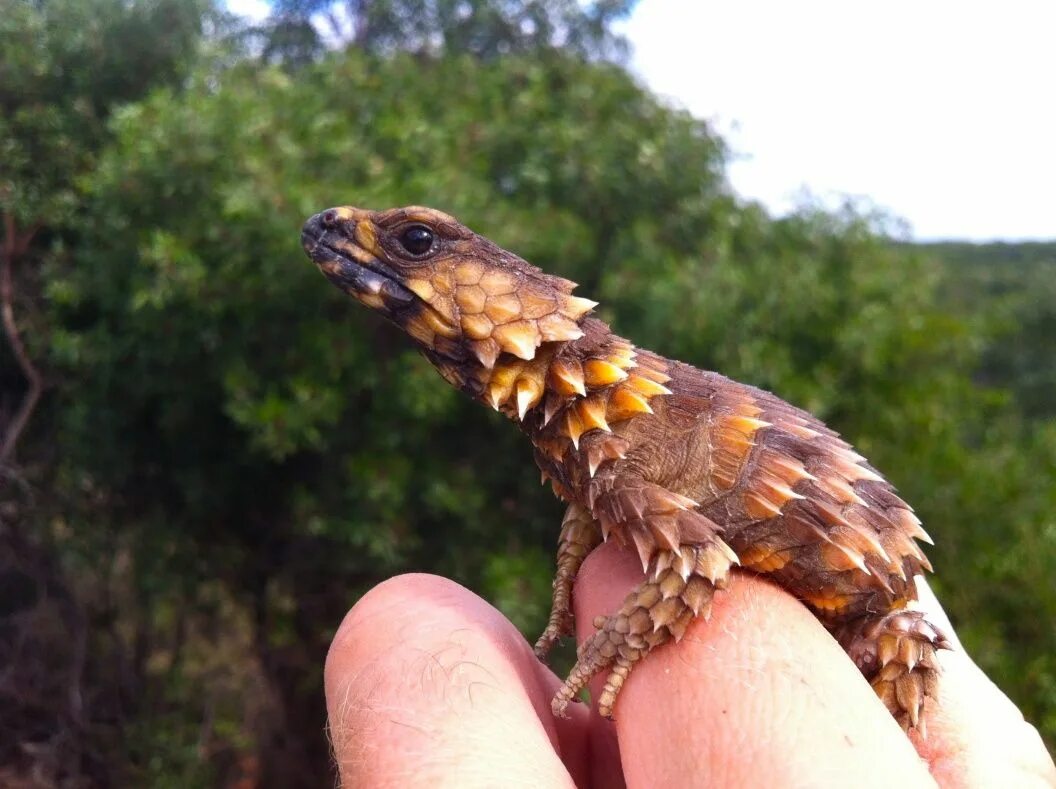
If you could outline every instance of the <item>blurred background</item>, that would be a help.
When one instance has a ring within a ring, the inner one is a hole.
[[[243,17],[206,0],[0,0],[0,308],[0,786],[319,786],[331,784],[320,675],[328,642],[346,610],[372,585],[401,571],[443,572],[490,599],[533,638],[544,625],[561,506],[539,484],[528,445],[500,416],[463,399],[392,329],[326,284],[298,247],[302,219],[331,204],[438,206],[545,269],[576,280],[620,333],[651,349],[780,393],[835,426],[897,484],[934,537],[935,586],[969,651],[1055,745],[1056,722],[1056,242],[922,243],[899,217],[858,202],[803,195],[787,206],[737,193],[747,145],[736,127],[701,120],[632,74],[630,35],[655,62],[658,43],[629,0],[281,0]],[[835,81],[847,65],[818,59],[815,83],[789,86],[783,111],[765,126],[772,139],[811,140],[828,132],[817,107],[869,107],[904,135],[929,134],[929,123],[889,121],[900,87],[873,101],[867,86]],[[640,9],[673,31],[659,90],[677,92],[679,79],[721,86],[767,50],[693,49],[692,31],[751,40],[753,31],[707,29],[707,18],[657,17],[649,0]],[[1018,147],[998,137],[947,173],[962,204],[1006,206],[1018,196],[989,177]],[[899,167],[892,149],[854,148],[845,160]],[[957,234],[958,209],[935,232]],[[1056,238],[1056,222],[1029,233]],[[781,77],[781,62],[754,64]],[[945,117],[940,92],[930,114]]]

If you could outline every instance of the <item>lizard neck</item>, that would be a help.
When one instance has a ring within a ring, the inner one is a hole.
[[[588,317],[579,324],[584,335],[571,341],[543,343],[530,361],[506,353],[499,357],[492,369],[482,368],[475,397],[516,422],[532,441],[545,476],[554,481],[558,494],[567,499],[572,495],[559,480],[568,478],[567,467],[581,465],[589,480],[603,462],[623,458],[630,444],[612,428],[634,417],[653,413],[649,401],[654,397],[671,393],[664,385],[669,379],[664,361],[651,353],[640,354],[630,342],[614,334],[604,322]]]

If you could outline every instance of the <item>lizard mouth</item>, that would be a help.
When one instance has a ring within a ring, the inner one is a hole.
[[[332,283],[366,305],[391,315],[395,310],[409,305],[417,300],[415,294],[400,283],[397,275],[387,265],[340,233],[324,227],[320,213],[309,219],[302,228],[301,241],[306,254]]]

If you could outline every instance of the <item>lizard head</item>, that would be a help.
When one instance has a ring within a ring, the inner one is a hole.
[[[579,322],[597,303],[570,295],[576,283],[547,274],[460,224],[451,216],[429,208],[409,207],[377,212],[350,207],[334,207],[316,214],[304,224],[301,241],[307,254],[333,284],[393,322],[413,338],[447,379],[461,387],[482,368],[492,370],[502,353],[530,361],[543,343],[571,341],[583,335]]]

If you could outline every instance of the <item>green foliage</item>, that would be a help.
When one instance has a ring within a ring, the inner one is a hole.
[[[195,51],[203,22],[204,0],[164,0],[51,0],[39,3],[26,0],[5,0],[0,19],[0,210],[23,222],[37,221],[53,228],[75,211],[78,204],[75,179],[90,168],[94,154],[105,138],[107,117],[114,106],[140,97],[155,85],[179,78]]]
[[[1043,242],[974,244],[947,242],[924,245],[923,249],[943,266],[946,272],[944,294],[952,309],[982,322],[983,331],[989,338],[976,378],[990,385],[1009,389],[1025,415],[1039,419],[1056,417],[1056,304],[1056,242]]]
[[[1006,407],[991,409],[969,436],[971,450],[959,451],[955,446],[926,465],[955,470],[956,477],[933,491],[932,501],[955,515],[960,527],[942,548],[947,565],[957,568],[957,577],[940,580],[945,601],[952,610],[964,612],[958,632],[982,666],[1012,692],[1051,744],[1056,738],[1056,629],[1056,587],[1052,582],[1056,542],[1056,421],[1056,242],[972,244],[951,242],[923,245],[919,248],[937,263],[942,274],[939,296],[943,310],[969,324],[973,340],[980,350],[978,362],[970,372],[977,387],[988,386],[992,400],[1000,396]],[[924,448],[934,453],[942,447],[932,441]]]
[[[241,723],[285,714],[274,726],[310,739],[325,765],[318,683],[325,646],[345,609],[368,587],[397,571],[443,572],[486,595],[532,636],[543,626],[560,507],[539,485],[527,443],[501,417],[465,400],[443,383],[403,336],[332,289],[302,255],[298,232],[304,217],[329,205],[436,205],[544,268],[580,282],[618,332],[656,351],[774,390],[836,426],[898,484],[936,538],[937,585],[966,643],[1051,740],[1056,736],[1056,600],[1054,596],[1056,432],[1023,404],[1028,360],[1041,358],[1047,315],[1040,300],[1036,329],[1009,334],[1010,317],[1025,303],[1019,274],[1005,270],[1012,298],[948,263],[886,241],[875,218],[807,209],[779,221],[731,197],[723,177],[725,148],[704,123],[664,105],[619,68],[551,47],[576,3],[548,16],[546,37],[511,47],[532,55],[492,59],[457,54],[463,24],[432,20],[441,45],[402,44],[397,29],[312,65],[315,52],[284,72],[253,60],[207,61],[185,82],[163,69],[149,97],[123,105],[92,132],[104,152],[38,168],[32,155],[18,152],[19,182],[74,205],[45,271],[49,363],[62,383],[51,398],[45,442],[55,500],[39,520],[61,536],[62,556],[81,578],[107,577],[105,656],[134,655],[142,692],[130,706],[128,758],[134,778],[201,783],[227,774],[217,760],[198,765],[193,754],[258,750],[275,771],[285,758],[267,730]],[[238,708],[254,677],[282,698],[265,710]],[[1010,335],[1024,338],[1024,359],[996,374],[995,351]],[[540,13],[541,3],[470,3],[477,23],[509,5],[511,15]],[[366,4],[407,26],[419,4],[439,14],[447,3]],[[0,75],[35,58],[5,46]],[[52,113],[71,87],[58,84],[40,103]],[[41,24],[36,5],[21,4],[19,25]],[[103,0],[62,0],[84,17]],[[22,129],[5,144],[16,153],[33,135]],[[627,3],[607,3],[602,29]],[[122,100],[140,96],[134,86],[113,91]],[[1040,403],[1047,378],[1028,385]]]
[[[107,539],[70,540],[70,524],[83,531],[105,522],[110,513],[93,523],[70,500],[110,494],[86,489],[78,478],[61,476],[54,462],[54,427],[36,398],[52,377],[41,359],[47,351],[76,357],[78,337],[61,326],[52,336],[50,316],[40,301],[39,262],[45,250],[71,235],[82,200],[78,183],[92,168],[109,135],[107,121],[115,106],[140,98],[155,85],[178,83],[197,56],[201,31],[209,16],[205,2],[180,0],[3,0],[0,4],[0,289],[3,300],[5,340],[0,351],[0,419],[4,440],[0,471],[0,577],[31,577],[40,593],[33,606],[20,600],[18,609],[0,618],[0,661],[5,665],[5,681],[0,689],[0,783],[23,783],[68,785],[104,782],[121,768],[110,768],[110,726],[85,725],[95,715],[113,722],[127,676],[117,676],[95,648],[95,622],[112,622],[112,611],[81,585],[95,570]],[[115,631],[135,617],[121,616],[121,624],[104,627]]]
[[[368,53],[386,55],[398,51],[422,54],[460,53],[484,60],[556,48],[583,57],[623,57],[627,43],[612,30],[612,24],[630,13],[637,0],[599,0],[589,3],[572,0],[482,0],[467,2],[462,0],[276,0],[270,21],[264,27],[264,59],[297,67],[326,51],[324,41],[346,43]]]

